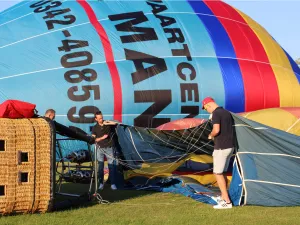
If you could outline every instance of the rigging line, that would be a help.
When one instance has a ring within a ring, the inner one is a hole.
[[[139,169],[141,168],[132,167],[130,164],[124,162],[123,160],[119,160],[118,162],[122,165],[123,165],[131,169],[132,170],[140,171],[140,173],[145,174],[152,175],[156,173],[154,172],[150,173],[142,170],[146,168]],[[153,169],[162,168],[166,167],[167,168],[161,171],[158,172],[161,173],[166,171],[170,168],[175,164],[177,163],[167,163],[164,165],[160,166],[150,167]],[[113,159],[114,161],[115,159],[115,157],[111,155],[106,153],[106,154],[108,157]],[[172,172],[167,172],[170,173]]]
[[[209,154],[209,153],[201,149],[201,148],[205,146],[209,143],[209,142],[204,145],[200,147],[195,147],[196,149],[194,152],[193,150],[193,154],[195,152],[198,150],[202,150],[201,151],[206,153]],[[174,148],[179,148],[179,147],[172,145]],[[160,139],[158,136],[156,137],[159,139]],[[163,142],[165,141],[163,140],[162,140]],[[154,133],[153,134],[156,136]],[[185,155],[187,155],[186,153]],[[188,153],[189,155],[189,152]]]
[[[157,160],[157,162],[161,161],[161,158],[154,158],[152,159],[148,159],[151,160]],[[168,154],[170,155],[164,156],[167,157],[171,157],[169,156],[173,153]],[[128,136],[126,136],[128,140],[130,140]],[[178,157],[180,156],[182,155],[178,155]],[[182,149],[183,151],[185,150],[183,149]],[[173,152],[175,150],[171,151]],[[174,157],[173,155],[172,157]],[[132,161],[134,161],[133,159]],[[128,127],[128,129],[129,129],[129,128]],[[150,143],[150,145],[151,145],[151,144]]]
[[[188,154],[184,154],[182,155],[177,155],[182,157],[179,158],[179,159],[169,165],[165,165],[153,167],[151,168],[161,168],[166,167],[166,169],[164,170],[166,170],[171,167],[178,162],[180,158],[182,158],[186,155]],[[131,166],[127,163],[122,162],[125,161],[125,162],[129,160],[119,160],[117,161],[121,163],[119,164],[128,165],[126,166],[133,169],[137,169]],[[115,157],[110,155],[110,157],[116,160],[117,158]],[[154,173],[150,173],[148,174],[152,174]],[[160,159],[161,161],[161,158],[157,158]],[[144,171],[141,172],[145,173]]]
[[[288,132],[300,121],[300,120],[300,118],[285,131]]]
[[[174,161],[175,162],[170,163],[170,165],[167,164],[165,165],[152,167],[153,169],[166,167],[166,169],[162,171],[159,172],[161,173],[166,171],[181,160],[180,158],[186,157],[184,156],[188,154],[183,154],[185,155],[178,155],[181,156],[179,159]],[[118,160],[118,162],[122,165],[124,165],[131,169],[136,170],[138,170],[145,174],[152,174],[154,173],[149,173],[141,170],[141,169],[130,166],[129,164],[124,162],[125,161],[129,161],[127,160]],[[112,158],[112,159],[116,159],[115,157],[108,154],[108,156]],[[192,152],[193,154],[196,150],[193,152]],[[137,160],[133,160],[131,161],[135,161]]]
[[[137,150],[133,139],[132,136],[130,129],[129,131],[130,135],[132,144],[133,144],[134,148],[141,159],[145,162],[144,160]]]
[[[194,133],[194,134],[191,139],[187,147],[188,151],[189,151],[190,148],[189,147],[189,146],[193,140],[195,135],[198,131],[199,130],[203,127],[201,126],[199,126],[195,132]],[[205,130],[208,123],[207,122],[204,128],[205,129],[202,129],[201,133],[198,138],[194,143],[197,143],[198,141],[202,136],[204,132],[204,130]],[[191,148],[195,145],[195,144],[191,146]]]
[[[197,141],[198,143],[198,141],[202,136],[204,132],[204,129],[205,131],[208,124],[208,121],[205,125],[205,126],[200,135]],[[195,141],[194,145],[190,146],[193,147],[194,147],[196,143]],[[213,140],[211,140],[207,143],[209,143]]]

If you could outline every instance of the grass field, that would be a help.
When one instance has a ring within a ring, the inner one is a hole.
[[[264,224],[272,225],[279,224],[300,224],[300,207],[266,207],[250,206],[236,207],[230,210],[215,210],[209,205],[203,204],[184,196],[166,193],[157,193],[142,191],[111,191],[108,186],[101,192],[103,198],[112,202],[106,205],[93,201],[72,209],[44,214],[22,215],[0,217],[0,224],[10,224],[15,225],[20,224],[25,225],[32,225],[39,224],[44,225],[49,224],[53,224],[57,225],[64,224],[84,225],[89,224],[93,225],[104,224],[108,224],[112,225],[117,224],[180,224],[233,224],[237,225]],[[87,185],[76,185],[76,189],[87,190]],[[65,186],[64,189],[67,190],[71,187]]]

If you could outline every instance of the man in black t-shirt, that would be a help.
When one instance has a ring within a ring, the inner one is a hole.
[[[106,156],[108,163],[109,173],[109,177],[111,181],[111,188],[112,190],[116,190],[117,188],[115,184],[114,169],[114,154],[113,147],[114,149],[113,137],[113,133],[110,125],[114,125],[117,123],[110,121],[105,121],[104,122],[102,113],[99,111],[95,113],[95,121],[98,123],[93,127],[92,131],[92,135],[95,139],[95,145],[97,153],[98,169],[99,184],[99,188],[101,191],[104,187],[104,155]]]
[[[218,106],[215,101],[210,97],[206,97],[202,102],[202,108],[212,115],[213,130],[209,135],[208,139],[214,139],[213,165],[213,171],[217,181],[219,187],[221,191],[221,196],[216,199],[219,204],[213,207],[216,209],[225,209],[232,208],[232,204],[229,197],[227,190],[227,183],[225,177],[223,173],[227,171],[229,164],[230,159],[234,150],[234,122],[230,112],[221,107]]]

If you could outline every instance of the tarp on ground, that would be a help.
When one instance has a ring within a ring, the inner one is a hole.
[[[238,163],[235,167],[230,190],[233,201],[237,204],[241,200],[241,204],[272,206],[291,206],[300,205],[300,137],[292,134],[269,127],[233,114],[236,126],[236,130],[238,143],[238,150],[236,159]],[[239,191],[242,195],[237,194]],[[239,177],[241,178],[239,182]]]
[[[245,204],[271,206],[287,206],[300,205],[300,137],[261,124],[233,114],[236,130],[237,148],[236,161],[233,167],[233,174],[230,189],[230,195],[235,205]],[[178,175],[174,177],[174,172],[192,155],[196,155],[200,156],[211,155],[213,148],[213,143],[206,138],[212,127],[209,121],[199,126],[190,129],[175,131],[160,131],[153,129],[141,128],[123,125],[117,126],[117,133],[123,157],[123,161],[129,170],[126,173],[129,180],[134,178],[133,174],[146,177],[148,178],[147,182],[154,177],[172,177],[185,183],[185,177]],[[217,191],[210,185],[205,185],[198,181],[199,186],[210,188],[210,193],[197,192],[193,188],[192,192],[199,196],[194,199],[204,200],[198,195],[213,195]],[[165,186],[163,191],[169,189]],[[147,185],[146,182],[139,185]],[[178,192],[186,192],[179,189]],[[188,196],[193,197],[190,193]]]
[[[179,193],[205,203],[216,204],[211,197],[219,193],[214,184],[209,181],[214,179],[211,170],[212,164],[211,157],[213,150],[213,141],[206,139],[212,128],[210,121],[194,128],[176,131],[165,131],[147,128],[136,127],[120,124],[116,128],[120,153],[119,165],[123,165],[125,181],[130,183],[132,189],[146,189],[166,192]],[[288,206],[300,205],[300,137],[261,124],[233,114],[236,129],[237,149],[235,160],[232,171],[232,177],[229,192],[234,205],[239,205]],[[199,170],[192,178],[181,175],[175,172],[180,170],[185,165],[193,165],[200,162],[194,167]],[[209,167],[198,167],[201,163]],[[185,163],[190,161],[194,163]],[[200,179],[196,179],[197,175]]]

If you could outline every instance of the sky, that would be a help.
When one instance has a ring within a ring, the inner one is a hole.
[[[300,0],[223,0],[226,2],[245,13],[257,22],[263,26],[294,59],[300,58],[300,33],[299,24],[300,12],[299,14],[300,6]],[[13,0],[9,1],[5,0],[0,0],[0,12],[17,3],[21,0]]]

